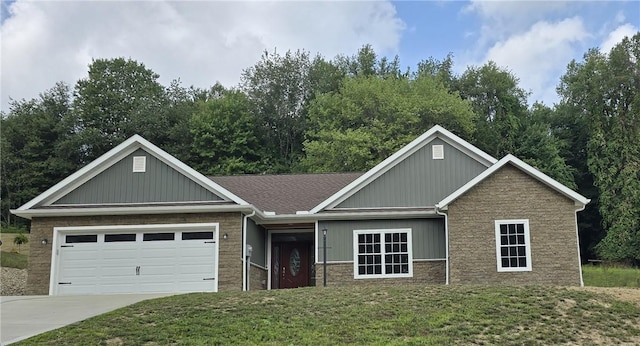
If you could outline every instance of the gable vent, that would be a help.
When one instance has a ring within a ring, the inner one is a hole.
[[[146,172],[146,156],[134,156],[133,159],[133,172]]]
[[[432,157],[434,160],[439,159],[444,159],[444,146],[442,145],[432,145]]]

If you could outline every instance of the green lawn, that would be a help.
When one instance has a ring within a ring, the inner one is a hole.
[[[28,262],[28,255],[13,252],[9,252],[1,251],[0,254],[0,267],[8,267],[22,269],[26,269]]]
[[[140,303],[26,340],[18,345],[208,345],[223,344],[252,345],[323,345],[346,344],[374,345],[510,344],[640,344],[640,306],[581,290],[545,287],[396,285],[390,286],[311,288],[272,291],[230,292],[173,296]]]
[[[595,266],[591,265],[583,266],[583,279],[586,286],[611,287],[632,287],[636,288],[640,287],[640,269],[635,268],[613,267],[605,265]]]

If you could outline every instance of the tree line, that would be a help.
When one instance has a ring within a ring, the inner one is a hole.
[[[185,87],[178,79],[165,86],[159,83],[159,76],[140,62],[122,58],[92,60],[87,75],[72,86],[60,82],[31,100],[11,100],[8,112],[1,114],[0,163],[3,225],[26,225],[24,221],[8,213],[128,138],[137,133],[206,175],[365,171],[372,167],[436,124],[440,124],[498,159],[511,153],[593,201],[578,216],[583,258],[598,258],[640,263],[640,33],[625,39],[608,52],[590,49],[580,61],[572,61],[556,87],[561,100],[551,107],[538,102],[528,104],[529,92],[522,88],[516,75],[490,61],[482,66],[469,66],[461,75],[453,72],[453,57],[423,59],[414,69],[402,69],[398,58],[379,57],[369,44],[352,56],[342,55],[329,59],[305,51],[265,52],[255,65],[243,70],[239,86],[228,89],[218,83],[207,89]]]

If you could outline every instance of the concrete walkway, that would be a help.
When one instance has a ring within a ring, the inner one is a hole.
[[[129,305],[145,300],[171,295],[172,294],[122,294],[118,295],[63,296],[8,296],[0,297],[0,345],[6,345],[52,330]]]

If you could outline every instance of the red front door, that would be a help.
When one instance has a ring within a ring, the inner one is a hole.
[[[310,282],[309,243],[292,242],[288,243],[276,243],[273,245],[272,260],[272,288],[292,288],[309,286]]]

